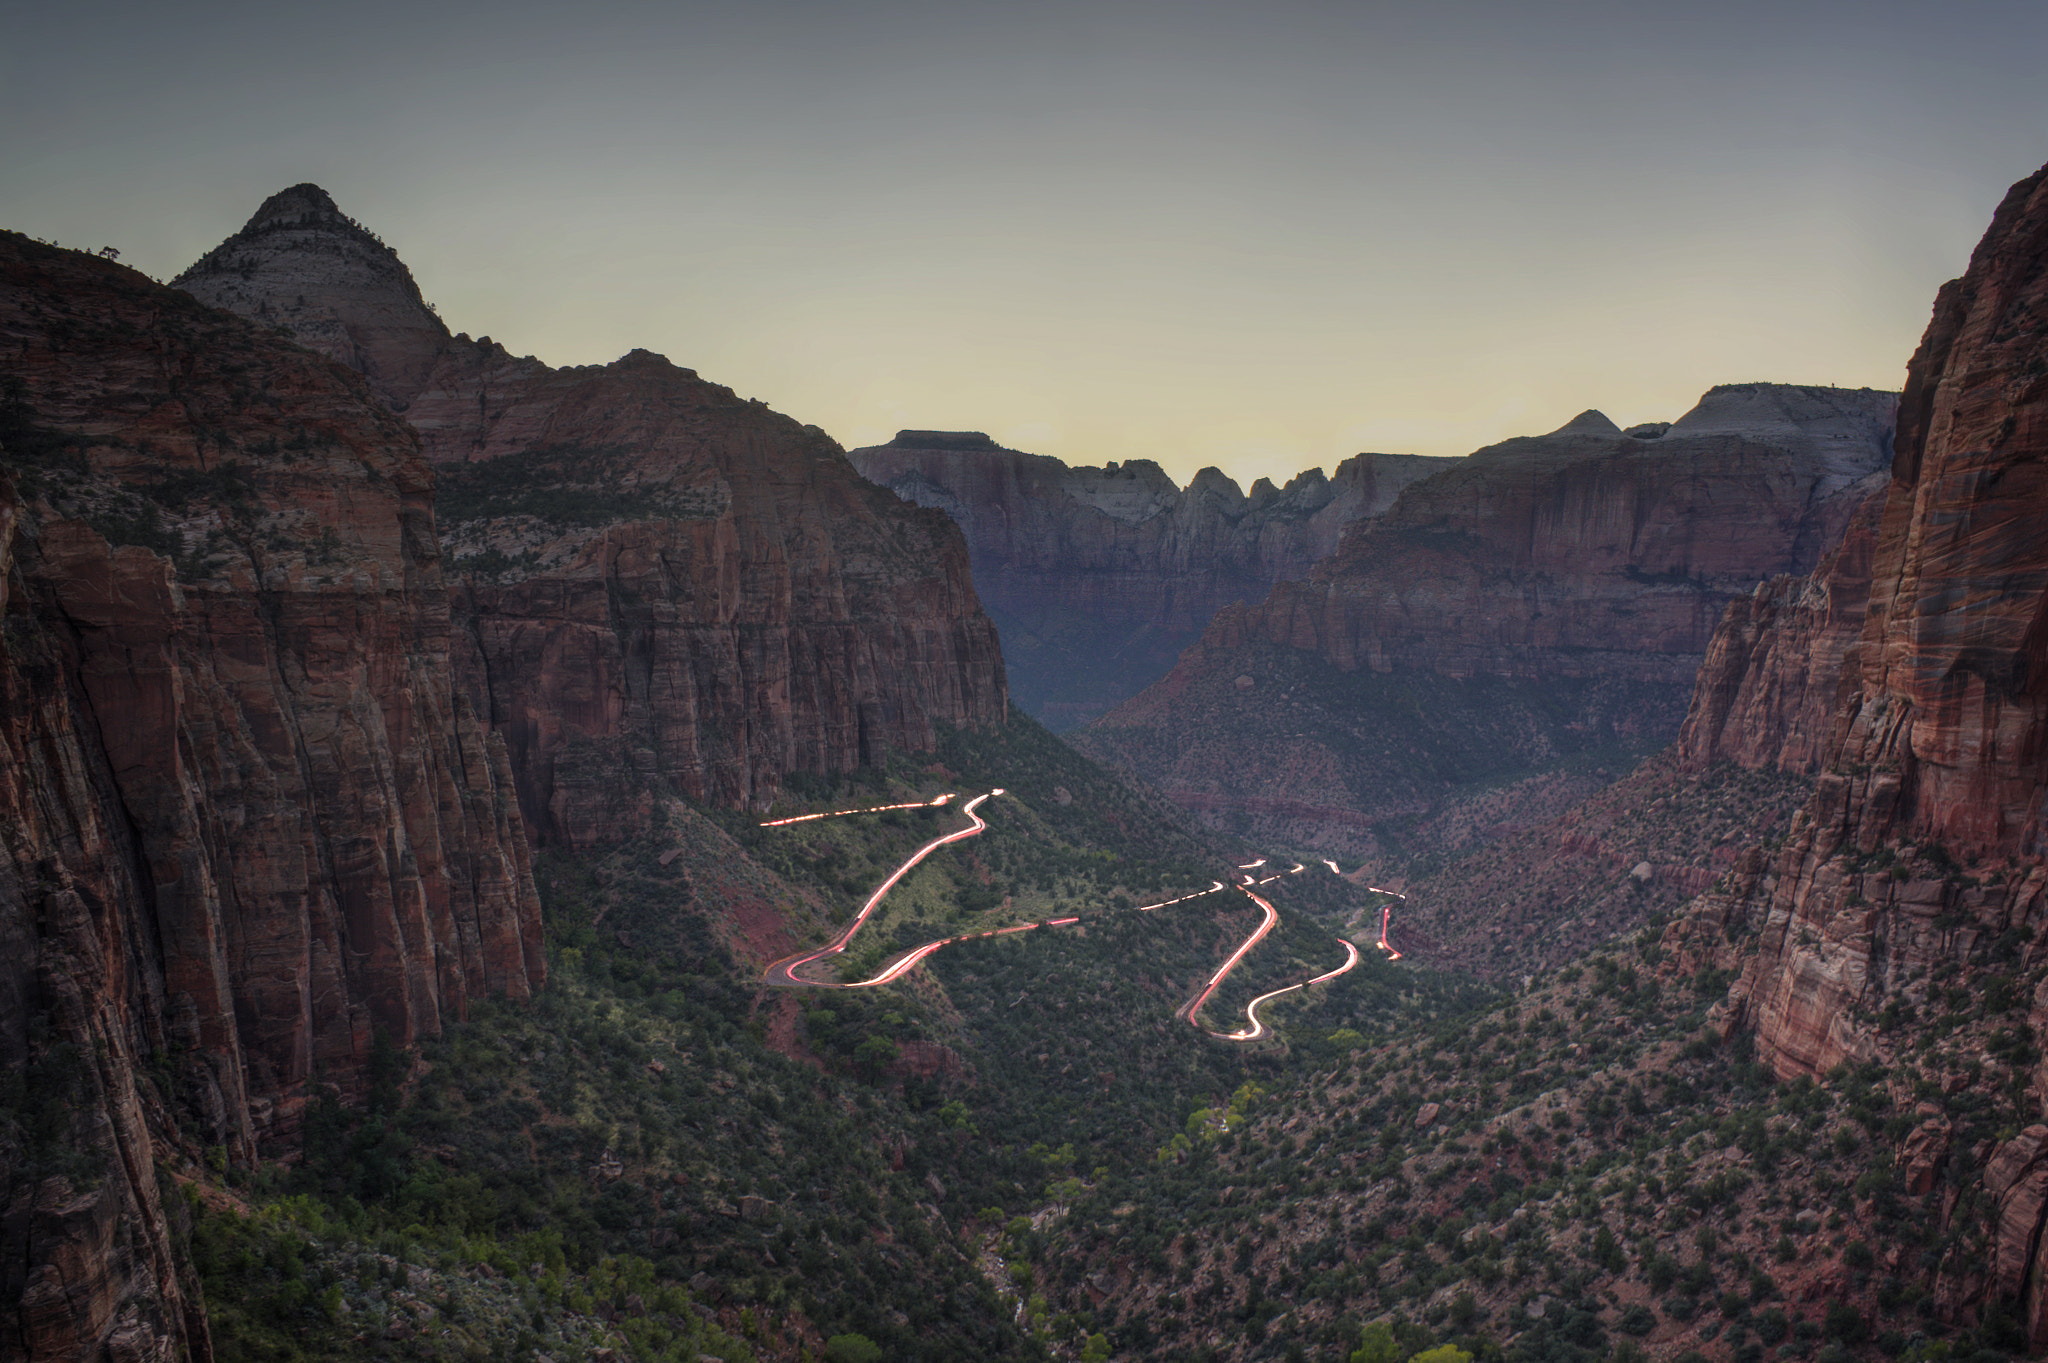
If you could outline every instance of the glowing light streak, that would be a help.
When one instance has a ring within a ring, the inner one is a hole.
[[[1323,859],[1322,864],[1328,866],[1334,874],[1342,875],[1339,865],[1333,860],[1327,859]]]
[[[1245,870],[1251,870],[1262,866],[1266,863],[1266,858],[1261,858],[1251,863],[1245,864],[1238,867],[1238,869]]]
[[[1347,954],[1344,964],[1330,972],[1260,996],[1247,1004],[1247,1016],[1251,1027],[1235,1033],[1219,1034],[1230,1040],[1254,1040],[1265,1034],[1265,1029],[1257,1014],[1259,1006],[1268,1001],[1342,975],[1356,966],[1359,956],[1356,946],[1347,939],[1339,939]]]
[[[1391,904],[1383,905],[1383,917],[1381,933],[1376,944],[1379,949],[1389,953],[1389,960],[1397,960],[1402,958],[1402,953],[1392,947],[1388,940],[1388,932],[1390,924]]]
[[[1216,879],[1208,889],[1181,896],[1177,898],[1138,907],[1136,911],[1143,912],[1161,908],[1184,902],[1223,890],[1227,887],[1223,881]]]
[[[1210,978],[1202,990],[1180,1010],[1180,1015],[1198,1029],[1213,1035],[1225,1035],[1203,1027],[1196,1016],[1222,982],[1237,965],[1272,929],[1278,922],[1277,910],[1267,901],[1244,887],[1239,887],[1263,910],[1264,916],[1260,924]]]
[[[919,848],[907,859],[873,892],[842,935],[826,947],[777,962],[768,969],[767,978],[771,983],[795,986],[832,987],[801,979],[794,973],[797,968],[831,955],[841,954],[887,893],[905,875],[939,847],[977,835],[988,826],[974,811],[990,795],[981,795],[967,802],[961,809],[971,820],[971,826],[933,839]],[[865,985],[880,981],[859,982]]]
[[[871,814],[897,810],[938,807],[954,798],[953,793],[944,793],[929,801],[920,801],[854,809],[820,812],[763,822],[760,827],[777,827],[804,822],[860,814]],[[1000,790],[991,793],[1002,794]]]

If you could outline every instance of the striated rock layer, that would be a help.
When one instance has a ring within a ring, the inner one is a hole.
[[[1770,610],[1731,611],[1686,734],[1689,752],[1756,762],[1818,760],[1814,791],[1780,850],[1751,849],[1724,891],[1706,896],[1669,936],[1682,950],[1743,967],[1720,1018],[1724,1029],[1753,1026],[1758,1054],[1782,1076],[1820,1075],[1843,1063],[1879,1062],[1893,1073],[1935,1067],[1941,1102],[1899,1153],[1927,1192],[1937,1165],[1951,1174],[1933,1211],[1944,1224],[1971,1198],[1994,1209],[1982,1245],[1954,1235],[1937,1279],[1936,1304],[1965,1315],[2009,1305],[2034,1345],[2048,1340],[2048,1267],[2040,1251],[2048,1221],[2048,1079],[2033,1048],[2009,1049],[2016,1022],[2048,1030],[2048,995],[2034,987],[2048,954],[2042,803],[2048,782],[2048,484],[2048,169],[2011,190],[1963,278],[1944,287],[1908,376],[1889,484],[1868,550],[1851,545],[1812,584],[1776,589]],[[2003,1029],[1986,1043],[2000,1056],[1936,1044],[1962,1022],[1953,987],[1967,980]],[[2021,1131],[1950,1152],[1950,1123],[2015,1102]],[[1911,1056],[1892,1029],[1921,1013],[1949,1019]],[[1747,958],[1713,945],[1731,924],[1755,928]],[[1802,689],[1837,701],[1780,703]],[[1900,1075],[1901,1100],[1928,1095]],[[1859,578],[1869,581],[1861,608],[1848,599]],[[1845,648],[1842,637],[1861,612],[1861,634]]]
[[[413,434],[353,375],[263,330],[106,262],[0,235],[0,483],[0,829],[0,1068],[23,1104],[0,1113],[1,1296],[23,1307],[0,1321],[0,1353],[33,1358],[207,1356],[193,1289],[174,1272],[157,1174],[185,1129],[243,1161],[261,1139],[290,1130],[313,1080],[354,1088],[379,1032],[404,1045],[489,993],[524,998],[544,979],[538,909],[507,751],[452,685],[449,620],[425,461]]]
[[[246,228],[179,278],[178,287],[256,318],[285,320],[306,341],[370,376],[418,433],[435,470],[437,511],[454,587],[455,664],[461,688],[490,730],[506,739],[527,824],[535,836],[580,847],[644,829],[659,789],[733,805],[770,802],[789,774],[842,772],[894,751],[931,749],[939,726],[1001,723],[1008,691],[996,632],[976,598],[960,533],[941,512],[915,509],[862,478],[830,438],[642,350],[606,366],[558,369],[446,330],[407,302],[419,296],[401,262],[308,185],[270,199]]]
[[[1303,770],[1319,774],[1320,846],[1375,858],[1390,855],[1374,825],[1424,814],[1447,786],[1504,772],[1540,769],[1578,752],[1659,746],[1675,733],[1725,603],[1766,577],[1810,570],[1882,479],[1895,401],[1889,393],[1754,384],[1714,388],[1679,422],[1622,431],[1593,411],[1548,436],[1505,441],[1407,488],[1383,515],[1356,523],[1304,582],[1279,584],[1260,605],[1224,607],[1167,677],[1077,736],[1085,750],[1133,768],[1209,818],[1295,841],[1317,829],[1266,820],[1264,812],[1301,795]],[[1215,734],[1275,729],[1219,761]],[[1491,729],[1484,751],[1463,752],[1458,734]],[[1306,685],[1303,659],[1333,675]]]
[[[887,445],[856,449],[848,455],[864,475],[922,506],[941,508],[961,525],[970,549],[977,589],[1002,631],[1010,678],[1021,705],[1059,729],[1087,721],[1161,677],[1220,607],[1261,599],[1276,582],[1298,579],[1335,548],[1346,525],[1384,513],[1404,487],[1455,461],[1407,455],[1365,454],[1341,462],[1332,478],[1313,468],[1278,489],[1262,478],[1246,493],[1218,469],[1205,468],[1182,490],[1151,460],[1084,468],[998,446],[979,432],[903,431]]]

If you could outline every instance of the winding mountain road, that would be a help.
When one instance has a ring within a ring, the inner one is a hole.
[[[765,983],[781,988],[872,988],[895,981],[939,949],[960,942],[1076,924],[1083,920],[1077,915],[945,937],[916,946],[895,959],[870,979],[851,982],[806,978],[797,971],[843,953],[891,889],[938,848],[978,835],[988,827],[977,811],[984,802],[1006,793],[999,787],[960,806],[970,826],[931,839],[914,851],[874,890],[842,934],[823,947],[783,958],[767,967]],[[1354,968],[1360,958],[1355,944],[1339,938],[1347,953],[1344,963],[1332,971],[1257,997],[1247,1005],[1247,1027],[1235,1032],[1218,1032],[1200,1023],[1199,1012],[1234,969],[1278,925],[1278,910],[1251,888],[1303,872],[1306,866],[1297,863],[1289,871],[1256,879],[1248,874],[1238,888],[1263,910],[1262,922],[1175,1015],[1211,1037],[1245,1043],[1268,1034],[1257,1014],[1258,1007],[1269,1000],[1333,979]],[[931,800],[809,814],[764,822],[761,827],[777,827],[827,818],[942,806],[954,798],[950,792]],[[1230,888],[1218,879],[1209,888],[1137,908],[1134,912],[1147,912],[1194,900]],[[1400,958],[1386,942],[1387,916],[1384,912],[1379,947]],[[1267,864],[1264,857],[1238,869],[1250,871]],[[1323,862],[1341,876],[1334,862]]]

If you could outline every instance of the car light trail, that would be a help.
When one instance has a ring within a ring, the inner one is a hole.
[[[942,846],[978,835],[988,827],[976,811],[983,802],[1007,792],[996,788],[961,805],[970,826],[934,838],[918,848],[873,891],[842,934],[826,946],[783,959],[767,967],[766,982],[781,987],[853,989],[875,987],[895,981],[943,947],[965,941],[1010,935],[1046,927],[1075,925],[1083,920],[1081,914],[940,938],[909,949],[869,980],[850,982],[815,981],[799,977],[796,970],[843,952],[892,888],[928,856]],[[1198,1014],[1232,971],[1269,934],[1279,921],[1278,909],[1251,889],[1303,872],[1306,865],[1297,863],[1290,870],[1258,878],[1246,874],[1238,887],[1263,910],[1262,921],[1176,1015],[1207,1035],[1230,1041],[1252,1041],[1267,1034],[1256,1010],[1268,1001],[1342,975],[1356,966],[1359,954],[1355,945],[1343,939],[1346,961],[1335,970],[1254,998],[1247,1006],[1248,1027],[1232,1033],[1215,1032],[1198,1021]],[[829,811],[764,822],[761,827],[780,827],[819,819],[942,806],[955,797],[949,792],[930,800],[848,810]],[[1227,884],[1218,878],[1206,889],[1136,908],[1136,912],[1153,911],[1223,891]],[[1392,906],[1384,905],[1379,947],[1397,961],[1402,956],[1387,941]],[[1248,872],[1266,865],[1266,857],[1237,869]],[[1341,875],[1334,860],[1322,863]],[[1402,898],[1395,891],[1376,891]]]
[[[1227,888],[1223,881],[1217,880],[1207,889],[1158,903],[1140,906],[1134,911],[1143,912],[1158,909],[1185,902],[1217,892]]]
[[[929,801],[920,801],[854,809],[820,812],[763,822],[760,827],[777,827],[809,821],[860,814],[869,814],[899,810],[938,807],[954,798],[953,793],[944,793]],[[1004,792],[998,790],[990,793],[998,795]]]
[[[1328,866],[1334,874],[1342,875],[1339,865],[1333,860],[1327,859],[1323,859],[1322,864]]]
[[[1274,998],[1321,983],[1341,975],[1355,967],[1360,956],[1355,945],[1347,939],[1339,939],[1347,952],[1345,962],[1333,971],[1257,997],[1246,1006],[1250,1027],[1237,1033],[1219,1034],[1230,1040],[1247,1041],[1257,1039],[1265,1034],[1265,1027],[1256,1014],[1260,1005]]]
[[[1335,970],[1255,998],[1247,1007],[1248,1028],[1232,1033],[1219,1032],[1202,1025],[1197,1015],[1226,977],[1278,922],[1278,914],[1272,903],[1244,888],[1245,893],[1265,911],[1263,921],[1210,978],[1202,990],[1176,1014],[1208,1035],[1231,1041],[1252,1041],[1266,1034],[1256,1012],[1259,1005],[1269,1000],[1345,974],[1356,966],[1359,956],[1356,946],[1345,939],[1339,939],[1346,951],[1345,961]]]
[[[906,874],[939,847],[977,835],[988,826],[975,811],[980,804],[992,796],[986,794],[974,798],[960,808],[972,821],[969,827],[932,839],[919,848],[894,871],[871,895],[842,935],[826,947],[777,962],[767,972],[768,982],[796,986],[814,985],[818,983],[801,979],[794,973],[797,968],[828,956],[840,954],[886,895]],[[879,980],[862,983],[876,984]]]
[[[1268,935],[1278,921],[1277,910],[1266,900],[1244,888],[1244,893],[1263,909],[1264,915],[1261,923],[1211,977],[1201,991],[1180,1010],[1178,1014],[1199,1030],[1210,1031],[1201,1025],[1196,1016],[1222,982],[1249,951]],[[1210,1035],[1223,1035],[1212,1031]]]

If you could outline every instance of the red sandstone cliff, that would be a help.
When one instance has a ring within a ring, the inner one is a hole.
[[[1313,468],[1278,489],[1262,478],[1246,493],[1217,469],[1204,469],[1182,490],[1151,460],[1088,468],[1000,447],[978,432],[904,431],[888,445],[856,449],[848,455],[862,473],[919,505],[942,509],[959,523],[969,544],[977,590],[1002,629],[1011,682],[1021,704],[1060,728],[1093,718],[1157,678],[1221,607],[1263,598],[1275,582],[1298,579],[1335,548],[1346,525],[1384,513],[1403,488],[1455,461],[1406,455],[1364,454],[1342,462],[1332,478]]]
[[[344,216],[316,186],[300,186],[270,199],[246,228],[179,278],[178,287],[253,317],[285,320],[308,342],[374,378],[417,431],[435,468],[438,514],[454,588],[455,664],[461,687],[490,729],[506,738],[528,827],[538,836],[580,846],[644,828],[658,788],[733,805],[769,801],[788,773],[844,771],[888,752],[932,748],[938,724],[1001,723],[1008,692],[996,633],[976,598],[961,537],[942,513],[915,509],[863,479],[829,437],[641,350],[609,365],[559,369],[438,328],[398,258]]]
[[[1425,813],[1457,782],[1553,765],[1571,752],[1616,744],[1653,747],[1675,732],[1725,603],[1767,577],[1810,570],[1881,476],[1894,405],[1891,394],[1742,384],[1713,390],[1679,422],[1623,432],[1594,412],[1547,436],[1506,441],[1408,487],[1382,516],[1356,523],[1304,582],[1279,584],[1260,605],[1224,607],[1168,676],[1076,737],[1085,750],[1132,768],[1213,821],[1372,858],[1397,855],[1372,826]]]
[[[2048,1030],[2048,997],[2034,987],[2048,954],[2042,809],[2048,776],[2048,532],[2048,179],[2048,169],[2012,188],[1962,279],[1945,286],[1909,372],[1889,484],[1862,571],[1853,546],[1811,584],[1783,589],[1793,606],[1760,631],[1758,612],[1731,612],[1687,734],[1694,753],[1765,761],[1814,754],[1822,770],[1782,849],[1749,852],[1726,891],[1706,896],[1669,936],[1688,953],[1744,967],[1720,1016],[1723,1029],[1753,1026],[1758,1052],[1781,1076],[1818,1075],[1843,1062],[1881,1062],[1901,1103],[1939,1093],[1901,1153],[1932,1190],[1931,1172],[1955,1163],[1929,1210],[1944,1223],[1965,1215],[1966,1190],[1991,1207],[1981,1243],[1957,1236],[1936,1277],[1936,1303],[1965,1316],[2005,1303],[2023,1320],[2030,1343],[2048,1342],[2048,1267],[2041,1250],[2048,1214],[2048,1126],[2040,1125],[2048,1079],[2034,1051],[2007,1052],[2014,1022]],[[1962,1133],[2004,1102],[2016,1102],[2019,1131]],[[1756,928],[1746,958],[1713,944],[1728,922]],[[1774,702],[1804,686],[1838,694],[1834,705]],[[1861,609],[1861,636],[1845,648],[1839,636]],[[1844,598],[1860,576],[1870,583],[1862,606]]]
[[[4,1295],[23,1304],[0,1328],[1,1352],[33,1357],[206,1355],[203,1322],[171,1263],[156,1161],[177,1154],[179,1118],[239,1160],[294,1121],[313,1078],[353,1086],[378,1029],[405,1044],[489,993],[525,998],[543,979],[538,910],[504,744],[482,730],[452,683],[448,610],[430,504],[432,482],[416,439],[354,376],[274,335],[104,261],[6,236],[0,236],[0,452],[13,483],[1,485],[0,824],[0,1062],[29,1097],[0,1143]]]

